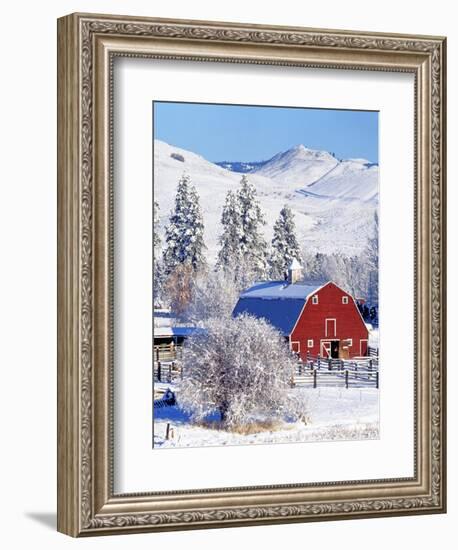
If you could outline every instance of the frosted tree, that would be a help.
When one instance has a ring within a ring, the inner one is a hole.
[[[364,255],[368,271],[367,276],[368,279],[367,284],[367,294],[368,302],[372,305],[378,305],[378,279],[379,257],[379,245],[378,241],[379,229],[379,222],[377,209],[374,214],[374,221],[373,232],[368,241]]]
[[[213,318],[229,319],[236,304],[239,296],[240,290],[236,284],[235,280],[231,271],[223,270],[215,270],[208,273],[202,273],[195,277],[191,301],[187,310],[186,316],[189,321],[196,325],[203,325],[207,326],[209,320]]]
[[[159,223],[160,219],[159,214],[159,206],[158,202],[154,199],[153,212],[153,236],[154,258],[158,256],[161,244],[161,239],[159,233]]]
[[[245,174],[242,178],[240,188],[237,193],[237,198],[240,215],[240,236],[239,243],[240,253],[243,260],[248,269],[252,269],[258,278],[265,277],[267,264],[267,244],[262,234],[262,226],[266,224],[261,210],[254,185],[249,181]]]
[[[305,272],[305,277],[311,280],[322,281],[327,278],[326,270],[325,266],[326,260],[325,254],[318,252],[312,256],[310,255],[306,265]]]
[[[283,279],[291,263],[295,259],[301,263],[302,261],[299,246],[295,231],[295,225],[293,213],[289,207],[285,205],[281,210],[279,216],[274,225],[274,229],[271,254],[269,260],[270,274],[272,279]]]
[[[233,191],[229,190],[226,196],[225,204],[223,208],[221,219],[221,223],[223,230],[219,239],[219,243],[221,247],[218,253],[217,262],[217,268],[226,271],[233,270],[238,264],[241,258],[240,242],[241,236],[241,229],[240,210],[237,196]]]
[[[189,306],[193,297],[194,283],[194,273],[190,263],[183,263],[176,266],[174,270],[169,275],[163,284],[164,288],[164,292],[171,310],[177,318],[181,319],[185,318]]]
[[[296,360],[293,357],[280,333],[265,321],[251,316],[243,315],[233,319],[213,319],[206,331],[192,336],[184,350],[183,361],[183,378],[180,388],[179,405],[197,421],[203,420],[209,415],[215,412],[219,412],[221,425],[227,430],[251,424],[255,419],[264,418],[270,420],[302,416],[306,411],[292,398],[289,387]]]
[[[161,239],[159,233],[159,206],[156,200],[154,201],[153,220],[153,302],[155,304],[161,301],[161,294],[163,279],[163,270],[160,256],[161,246]]]
[[[165,232],[165,248],[163,254],[164,269],[168,276],[179,264],[189,264],[195,272],[204,267],[206,263],[204,254],[205,246],[203,238],[204,228],[203,219],[200,207],[198,195],[188,175],[183,175],[178,184],[175,200],[175,205]]]
[[[365,297],[366,293],[365,292],[367,275],[367,271],[364,267],[361,257],[353,255],[355,256],[339,256],[339,276],[335,277],[337,283],[356,298],[360,298]]]

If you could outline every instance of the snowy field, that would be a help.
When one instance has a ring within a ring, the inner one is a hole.
[[[244,435],[191,424],[188,415],[177,406],[158,408],[154,408],[154,448],[193,447],[279,443],[291,443],[325,441],[379,439],[379,391],[374,388],[316,388],[302,388],[293,390],[303,398],[305,411],[309,418],[307,424],[300,422],[282,423],[277,429]],[[166,441],[165,436],[168,422],[174,436]],[[176,391],[173,385],[162,384]],[[179,402],[179,391],[177,397]]]

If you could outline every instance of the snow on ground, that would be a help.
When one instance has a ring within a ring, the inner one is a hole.
[[[267,223],[264,229],[266,240],[271,241],[274,223],[282,207],[286,204],[294,211],[298,239],[311,252],[356,254],[363,250],[373,229],[374,219],[373,215],[378,201],[378,166],[369,164],[364,160],[339,161],[325,151],[313,151],[301,145],[277,155],[247,176],[255,186]],[[212,264],[219,248],[218,239],[221,233],[220,219],[227,191],[239,189],[242,174],[230,171],[191,152],[155,139],[154,144],[154,193],[159,205],[159,225],[162,236],[173,205],[178,182],[184,171],[189,175],[198,193],[205,223],[204,238],[207,248],[207,260]]]
[[[374,388],[316,388],[299,388],[291,391],[302,393],[305,409],[310,418],[306,426],[303,422],[285,423],[277,430],[262,432],[246,435],[192,425],[189,416],[177,406],[154,409],[154,448],[191,447],[285,443],[348,440],[358,440],[379,439],[379,391]],[[167,422],[173,430],[175,436],[171,439],[165,440]],[[217,420],[219,415],[215,414],[210,420]],[[175,390],[171,384],[167,386]]]

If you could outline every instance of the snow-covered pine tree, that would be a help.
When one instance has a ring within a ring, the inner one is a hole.
[[[165,248],[163,254],[164,269],[168,276],[178,265],[189,264],[195,272],[201,269],[206,265],[204,253],[205,246],[203,238],[204,228],[203,219],[200,207],[198,194],[190,179],[189,175],[184,174],[178,184],[174,209],[171,213],[169,223],[166,228],[165,237]]]
[[[239,263],[241,258],[240,241],[241,222],[240,221],[240,212],[237,195],[233,191],[229,190],[227,194],[221,217],[221,223],[223,230],[219,240],[221,247],[218,253],[216,268],[228,272],[232,272]]]
[[[267,264],[267,244],[262,234],[261,227],[266,224],[258,201],[255,187],[248,179],[246,175],[243,175],[240,188],[237,193],[237,198],[240,215],[240,235],[239,246],[242,259],[247,269],[251,270],[259,278],[263,278],[266,276]]]
[[[279,216],[274,225],[274,229],[271,254],[269,259],[270,275],[272,279],[283,279],[285,276],[289,267],[294,259],[302,263],[299,245],[297,239],[295,232],[295,225],[293,213],[289,207],[285,205],[281,210]]]
[[[265,320],[245,315],[234,318],[216,318],[207,323],[207,330],[197,333],[190,338],[183,352],[183,379],[180,386],[178,404],[197,421],[203,420],[212,413],[219,412],[222,427],[229,430],[250,425],[263,420],[270,421],[305,416],[307,404],[303,401],[297,400],[289,388],[292,373],[297,361],[292,355],[281,334]]]

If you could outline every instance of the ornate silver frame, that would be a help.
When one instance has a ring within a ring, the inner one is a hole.
[[[264,524],[444,512],[446,491],[445,459],[445,37],[410,36],[243,24],[84,14],[73,14],[58,20],[58,466],[58,531],[74,536]],[[415,176],[416,325],[415,472],[414,478],[276,486],[118,495],[113,493],[112,424],[111,420],[113,363],[112,351],[112,247],[111,176],[112,154],[111,118],[112,112],[112,60],[117,56],[264,64],[385,71],[406,71],[414,74],[416,83]]]

